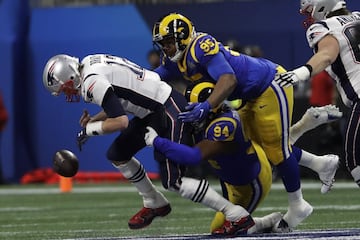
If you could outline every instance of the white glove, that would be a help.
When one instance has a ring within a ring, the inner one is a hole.
[[[274,80],[282,87],[288,87],[300,81],[304,81],[310,78],[311,73],[309,67],[307,66],[303,66],[296,69],[295,70],[283,73],[277,74],[276,75]]]
[[[157,133],[152,127],[147,126],[149,127],[146,127],[147,133],[146,131],[144,139],[145,141],[147,146],[152,146],[155,138],[159,135]]]

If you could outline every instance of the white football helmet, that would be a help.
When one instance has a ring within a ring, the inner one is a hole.
[[[308,18],[304,21],[304,25],[307,27],[309,26],[316,21],[320,21],[326,19],[329,13],[346,7],[346,2],[343,0],[301,0],[300,5],[300,13],[307,16]]]
[[[59,54],[61,55],[56,55],[49,59],[44,69],[43,74],[43,83],[46,89],[53,95],[58,96],[63,92],[66,97],[66,101],[71,102],[79,102],[80,98],[81,78],[79,70],[80,63],[78,58],[73,57],[63,54]]]

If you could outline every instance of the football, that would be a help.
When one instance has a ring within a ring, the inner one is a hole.
[[[68,150],[64,149],[65,150],[60,150],[56,152],[53,158],[53,170],[60,175],[64,177],[72,177],[77,173],[79,166],[79,162],[77,156],[72,152]]]

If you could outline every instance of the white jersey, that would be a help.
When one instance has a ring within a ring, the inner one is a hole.
[[[340,53],[335,62],[326,68],[326,70],[334,80],[335,79],[337,88],[345,105],[350,106],[356,101],[358,101],[360,97],[360,47],[354,37],[354,23],[360,23],[360,12],[353,12],[351,15],[335,16],[319,22],[315,23],[309,27],[306,34],[309,45],[317,53],[317,45],[320,40],[327,35],[330,34],[336,38],[340,47]]]
[[[142,118],[155,110],[159,105],[163,105],[170,96],[172,89],[166,82],[162,81],[157,73],[147,70],[124,58],[102,54],[86,56],[82,61],[81,77],[83,82],[81,92],[82,96],[86,102],[94,103],[101,106],[106,92],[111,87],[119,99],[126,113]]]

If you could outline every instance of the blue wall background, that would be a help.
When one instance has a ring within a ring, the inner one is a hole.
[[[0,82],[0,90],[4,96],[6,106],[10,114],[10,121],[3,135],[1,147],[1,161],[4,177],[11,182],[17,182],[23,174],[36,168],[51,167],[53,154],[58,150],[66,148],[75,152],[80,157],[80,171],[115,171],[105,157],[106,149],[116,134],[91,138],[86,144],[82,153],[77,150],[75,139],[76,134],[79,130],[78,120],[83,109],[87,109],[94,114],[100,110],[97,106],[83,103],[76,104],[66,103],[63,97],[53,98],[42,86],[42,71],[47,59],[56,54],[64,53],[81,58],[89,54],[106,53],[123,56],[132,60],[147,68],[146,54],[152,48],[151,35],[152,24],[162,16],[170,12],[178,12],[190,17],[198,31],[209,32],[222,42],[234,37],[242,44],[257,44],[261,46],[266,57],[290,69],[302,64],[311,56],[311,51],[307,46],[304,29],[301,24],[303,18],[298,13],[298,1],[275,0],[269,1],[263,0],[248,2],[231,2],[204,4],[131,5],[120,5],[91,7],[30,9],[26,0],[1,0],[0,5],[0,66],[2,74]],[[158,172],[157,165],[153,159],[151,148],[145,148],[137,156],[149,172]],[[360,4],[357,0],[348,3],[349,9],[360,9]]]

